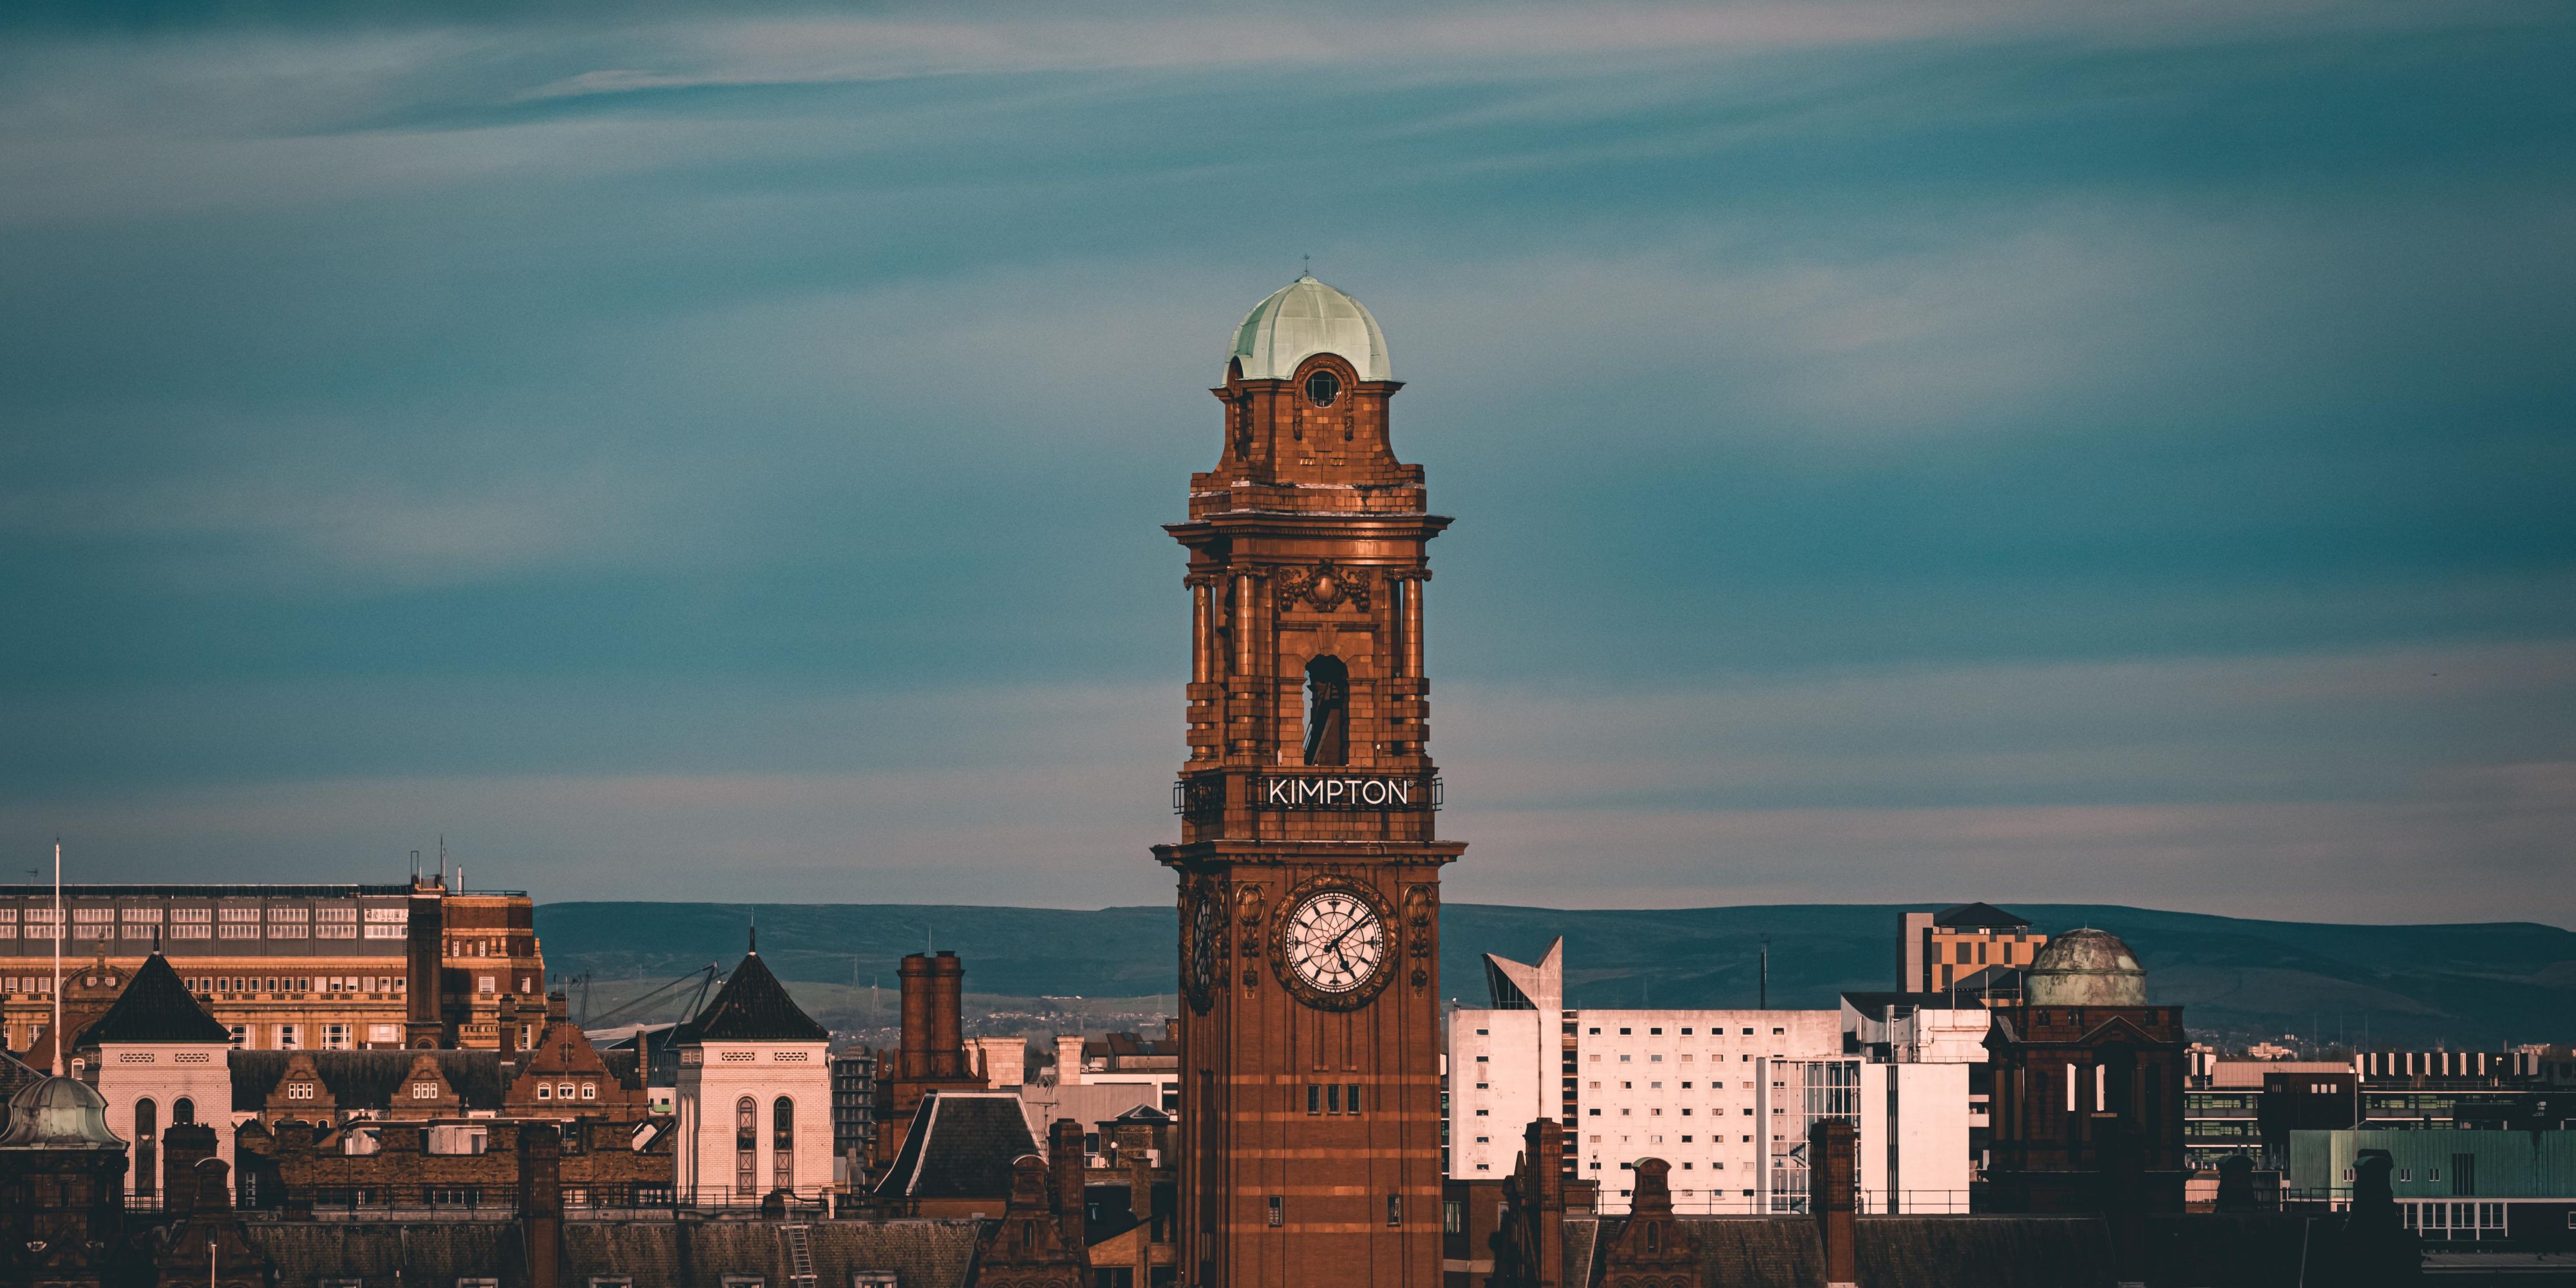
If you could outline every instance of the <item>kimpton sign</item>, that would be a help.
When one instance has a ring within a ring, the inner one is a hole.
[[[1354,776],[1338,777],[1298,776],[1294,777],[1265,777],[1256,782],[1255,807],[1267,809],[1427,809],[1437,807],[1437,781],[1406,777]]]

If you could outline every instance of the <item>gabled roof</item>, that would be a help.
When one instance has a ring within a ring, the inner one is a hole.
[[[2015,930],[2026,929],[2031,924],[2028,919],[1981,902],[1973,902],[1948,908],[1935,915],[1934,924],[1939,927],[1958,929],[1992,929]]]
[[[800,1008],[754,950],[745,955],[706,1010],[676,1033],[677,1044],[685,1045],[714,1041],[829,1042],[829,1032]]]
[[[104,1043],[177,1043],[228,1044],[231,1039],[230,1029],[211,1015],[182,982],[161,952],[156,950],[134,974],[125,989],[103,1015],[79,1034],[74,1047],[89,1047]]]
[[[950,1198],[992,1198],[998,1203],[1009,1195],[1011,1166],[1018,1157],[1042,1153],[1031,1134],[1016,1094],[1005,1092],[938,1092],[926,1096],[915,1114],[899,1155],[875,1189],[878,1196],[891,1199]]]

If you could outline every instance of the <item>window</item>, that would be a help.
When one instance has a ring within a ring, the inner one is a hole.
[[[1279,1195],[1269,1195],[1267,1202],[1267,1224],[1271,1227],[1284,1227],[1284,1204],[1283,1197]]]
[[[1347,1112],[1353,1115],[1361,1113],[1361,1084],[1348,1084],[1347,1089],[1346,1100]]]
[[[753,1098],[745,1096],[738,1099],[736,1107],[736,1147],[735,1188],[738,1195],[750,1195],[757,1185],[756,1162],[758,1143],[756,1118],[757,1106]]]
[[[1623,1036],[1631,1035],[1632,1031],[1629,1027],[1623,1027],[1619,1029],[1619,1034]]]
[[[1463,1204],[1455,1201],[1444,1202],[1444,1234],[1457,1235],[1463,1233]],[[2576,1217],[2576,1213],[2571,1213],[2571,1217]]]
[[[552,1098],[552,1085],[540,1083],[535,1087],[535,1098],[539,1100],[547,1100]]]
[[[794,1133],[795,1121],[795,1105],[790,1097],[780,1096],[773,1103],[773,1188],[793,1191],[795,1182],[794,1167],[796,1152]]]
[[[135,1160],[134,1171],[134,1192],[139,1197],[148,1199],[154,1195],[157,1170],[157,1105],[151,1098],[142,1098],[135,1101],[133,1127]]]
[[[633,1282],[632,1277],[609,1277],[593,1276],[588,1281],[588,1288],[632,1288]]]
[[[1320,369],[1311,373],[1305,383],[1305,395],[1313,405],[1320,408],[1333,406],[1340,392],[1340,382],[1337,375],[1329,369]]]
[[[899,1280],[897,1272],[891,1271],[855,1271],[851,1273],[850,1284],[851,1288],[898,1288]]]
[[[1386,1225],[1391,1228],[1400,1227],[1402,1223],[1401,1193],[1391,1193],[1386,1196]]]

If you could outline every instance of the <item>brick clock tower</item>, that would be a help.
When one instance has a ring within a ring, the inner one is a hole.
[[[1308,275],[1262,300],[1237,330],[1224,384],[1225,446],[1215,469],[1192,477],[1188,522],[1167,528],[1187,549],[1193,628],[1186,762],[1174,792],[1182,840],[1154,851],[1178,875],[1182,976],[1181,1261],[1185,1278],[1205,1288],[1283,1288],[1336,1284],[1437,1288],[1441,1281],[1438,920],[1440,870],[1466,847],[1435,837],[1440,785],[1430,758],[1422,638],[1426,546],[1450,521],[1427,512],[1421,467],[1399,463],[1390,447],[1388,405],[1396,390],[1381,329],[1359,302]]]

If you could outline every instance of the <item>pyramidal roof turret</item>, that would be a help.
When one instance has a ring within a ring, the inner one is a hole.
[[[683,1045],[713,1041],[740,1042],[829,1042],[829,1032],[800,1008],[758,955],[754,938],[749,950],[706,1009],[695,1019],[680,1027],[674,1036],[675,1043]]]
[[[187,988],[157,947],[104,1015],[80,1032],[73,1046],[87,1047],[105,1043],[176,1043],[229,1044],[232,1031],[210,1013]]]

